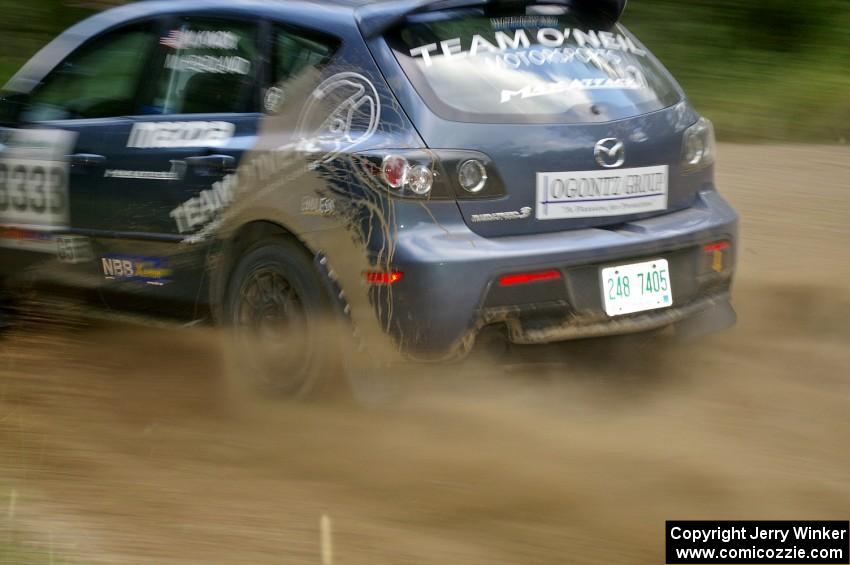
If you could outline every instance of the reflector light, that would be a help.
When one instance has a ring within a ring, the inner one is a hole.
[[[704,251],[707,253],[711,253],[716,251],[720,251],[731,248],[731,244],[727,241],[721,241],[719,242],[715,242],[704,246]]]
[[[364,275],[367,283],[374,285],[391,285],[402,280],[404,273],[399,271],[391,271],[389,272],[365,272]]]
[[[521,273],[507,275],[500,277],[499,282],[500,286],[511,286],[542,281],[556,280],[561,278],[561,272],[557,270],[550,270],[546,271]]]

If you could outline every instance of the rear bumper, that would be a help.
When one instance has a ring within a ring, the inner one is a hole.
[[[701,192],[693,208],[603,229],[596,228],[527,236],[483,239],[461,223],[420,224],[399,232],[392,267],[404,272],[404,279],[391,287],[377,287],[372,290],[371,303],[391,306],[377,309],[380,321],[403,351],[415,357],[436,358],[457,354],[470,347],[479,331],[487,325],[504,324],[511,340],[518,343],[541,343],[571,339],[645,331],[673,324],[714,308],[729,309],[729,297],[736,259],[738,216],[715,190]],[[598,270],[606,266],[665,257],[670,263],[675,306],[664,309],[613,318],[604,314]],[[555,268],[562,273],[561,279],[503,288],[497,282],[502,275]],[[705,245],[719,241],[729,241],[719,270],[706,260]]]

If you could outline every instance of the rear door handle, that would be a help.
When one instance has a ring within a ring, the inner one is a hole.
[[[187,167],[198,169],[205,169],[210,172],[230,172],[236,169],[236,158],[229,155],[214,154],[201,156],[187,157],[185,160]]]

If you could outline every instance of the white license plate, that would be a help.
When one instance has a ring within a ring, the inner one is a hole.
[[[601,280],[605,312],[612,317],[673,306],[672,283],[667,259],[657,259],[651,261],[617,266],[601,269]]]
[[[668,202],[668,166],[658,166],[609,170],[558,172],[537,172],[536,187],[536,219],[541,220],[550,220],[621,216],[666,210]]]

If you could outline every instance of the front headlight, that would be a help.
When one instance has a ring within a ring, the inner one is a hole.
[[[683,139],[683,169],[687,172],[692,172],[714,164],[716,150],[714,128],[712,122],[705,118],[700,118],[696,123],[685,131]]]

